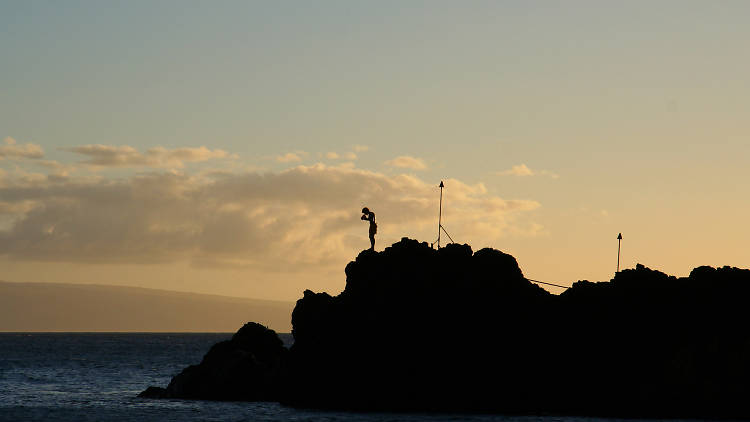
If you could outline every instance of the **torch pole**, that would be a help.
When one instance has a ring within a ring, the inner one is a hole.
[[[621,245],[622,235],[623,234],[619,233],[617,238],[618,240],[618,248],[617,267],[617,271],[615,272],[619,273],[620,259],[620,250]]]
[[[441,224],[442,212],[442,200],[444,184],[441,180],[439,187],[440,187],[440,191],[439,212],[439,216],[438,233],[437,244],[438,250],[440,247],[441,230],[442,226]]]

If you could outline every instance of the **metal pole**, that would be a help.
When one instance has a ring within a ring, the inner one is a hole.
[[[442,208],[442,201],[443,191],[444,185],[442,180],[439,185],[440,189],[440,199],[439,212],[439,216],[438,235],[437,244],[438,250],[440,247],[440,242],[441,232],[442,224],[441,226]]]
[[[617,238],[618,240],[618,250],[617,267],[617,271],[615,272],[619,273],[620,259],[620,247],[622,238],[622,234],[620,233],[619,233]]]

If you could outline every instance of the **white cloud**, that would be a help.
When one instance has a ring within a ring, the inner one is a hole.
[[[44,151],[42,147],[32,143],[18,144],[16,140],[10,137],[6,137],[4,140],[4,145],[0,145],[0,160],[7,158],[21,158],[36,159],[44,157]]]
[[[511,169],[499,172],[497,173],[500,175],[529,176],[533,176],[535,173],[528,167],[524,163],[519,165],[514,165]]]
[[[336,160],[343,159],[352,161],[358,158],[355,152],[348,152],[340,154],[334,151],[330,151],[324,154],[318,154],[319,157],[324,157],[330,160]]]
[[[549,177],[555,179],[559,178],[559,175],[556,174],[547,170],[535,171],[530,168],[525,164],[521,164],[512,166],[511,169],[497,172],[495,174],[502,176],[532,176],[539,175]]]
[[[212,159],[231,157],[226,151],[218,149],[212,150],[203,146],[196,148],[184,148],[168,149],[161,147],[150,148],[143,153],[130,146],[114,146],[95,144],[62,149],[89,157],[81,163],[97,167],[143,167],[166,168],[183,168],[185,163],[194,162],[200,162]]]
[[[366,230],[359,218],[359,210],[366,205],[377,213],[379,225],[378,246],[382,247],[407,235],[431,242],[439,191],[436,186],[411,175],[393,176],[357,169],[348,163],[334,168],[323,165],[299,166],[277,173],[227,173],[217,178],[196,177],[188,174],[165,172],[134,176],[128,179],[77,176],[55,181],[43,176],[22,178],[5,174],[0,187],[1,209],[10,225],[0,226],[0,254],[19,260],[113,263],[191,262],[195,265],[226,267],[251,266],[256,269],[290,271],[323,265],[340,265],[368,246]],[[507,200],[491,195],[482,184],[469,185],[454,179],[445,179],[444,222],[456,240],[481,246],[529,224],[521,216],[540,205],[534,200]]]
[[[290,163],[303,161],[300,153],[294,153],[290,152],[283,155],[280,155],[276,157],[276,161],[282,163]]]
[[[409,156],[400,156],[390,160],[386,161],[385,164],[391,167],[402,168],[406,168],[414,170],[426,170],[427,166],[422,159]]]

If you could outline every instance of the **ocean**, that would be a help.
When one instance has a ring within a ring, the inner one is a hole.
[[[373,422],[406,421],[434,422],[443,421],[525,421],[563,422],[584,421],[615,421],[610,419],[575,417],[435,414],[356,413],[293,409],[274,403],[259,403],[140,399],[135,396],[150,385],[166,386],[171,378],[186,366],[198,363],[213,343],[231,338],[232,333],[136,333],[0,333],[0,421],[297,421],[350,421]],[[282,338],[288,343],[292,340],[288,334]]]

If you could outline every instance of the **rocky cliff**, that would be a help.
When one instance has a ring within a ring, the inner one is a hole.
[[[583,280],[556,297],[525,279],[514,257],[489,248],[473,252],[469,246],[453,244],[438,250],[413,240],[404,239],[381,252],[364,251],[346,267],[346,288],[337,296],[306,291],[292,313],[294,344],[288,351],[272,340],[274,333],[256,325],[241,336],[246,340],[214,347],[201,364],[174,378],[168,389],[150,388],[143,396],[280,401],[289,405],[364,410],[543,412],[632,416],[750,416],[743,402],[750,392],[750,336],[746,327],[750,318],[744,305],[750,292],[750,269],[698,267],[687,278],[679,279],[641,266],[620,272],[609,282],[593,283]]]

